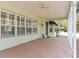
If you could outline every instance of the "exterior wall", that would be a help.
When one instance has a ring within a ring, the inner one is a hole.
[[[37,34],[26,35],[22,36],[10,37],[12,38],[8,37],[10,38],[3,38],[5,39],[1,38],[0,41],[0,50],[6,49],[17,45],[20,44],[33,40],[38,38],[43,37],[40,35],[45,34],[45,23],[46,19],[45,18],[35,14],[31,12],[26,9],[23,8],[19,5],[7,2],[0,2],[0,9],[6,9],[4,10],[12,11],[18,14],[18,13],[24,15],[24,16],[33,18],[37,20],[37,25],[38,29],[37,30]],[[43,24],[43,27],[40,25]]]

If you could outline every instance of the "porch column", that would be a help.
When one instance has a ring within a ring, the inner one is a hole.
[[[15,38],[17,35],[17,15],[14,16],[16,16],[15,19]]]
[[[74,57],[76,57],[76,18],[77,20],[76,15],[76,4],[77,4],[74,0],[73,5],[73,19],[72,26],[73,30],[72,28],[73,36],[72,34],[74,44],[72,44],[74,47],[73,46],[74,50]]]
[[[74,0],[71,5],[71,7],[68,18],[68,38],[70,45],[71,48],[73,53],[76,54],[76,50],[75,52],[76,46],[76,2]],[[75,57],[76,57],[76,56],[75,55]]]
[[[68,17],[68,38],[71,49],[72,47],[72,19],[71,15],[72,17],[71,10]]]

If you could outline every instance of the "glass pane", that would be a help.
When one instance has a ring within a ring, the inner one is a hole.
[[[15,19],[15,15],[11,14],[9,14],[9,19],[14,20]]]
[[[1,12],[1,25],[3,25],[4,23],[4,26],[7,22],[6,17],[7,19],[7,13],[2,11]]]
[[[1,37],[10,37],[15,36],[15,27],[5,26],[1,26]]]
[[[30,26],[28,29],[29,34],[33,33],[32,32],[32,28]]]
[[[29,32],[29,28],[27,26],[26,28],[26,34],[30,33]]]
[[[14,36],[15,34],[15,27],[13,26],[12,28],[11,35]]]
[[[29,24],[29,20],[27,18],[26,20],[26,26],[30,25]]]
[[[7,18],[7,13],[2,11],[1,12],[1,18]]]
[[[21,26],[25,26],[25,19],[21,17]]]
[[[3,26],[1,26],[1,37],[5,37],[5,27]]]
[[[37,28],[33,28],[33,33],[37,33]]]
[[[15,15],[11,14],[9,14],[9,16],[10,22],[9,20],[10,25],[14,25],[15,24],[14,19],[15,19]]]
[[[17,35],[21,35],[21,27],[17,27]]]
[[[21,35],[25,35],[25,27],[21,27]]]
[[[29,18],[29,26],[31,26],[31,20]]]
[[[5,25],[7,21],[5,19],[1,19],[1,25],[4,24]]]
[[[21,17],[17,16],[17,25],[20,26],[20,18]]]

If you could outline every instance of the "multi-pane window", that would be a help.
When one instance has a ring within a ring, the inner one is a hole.
[[[21,35],[25,35],[25,27],[21,27]]]
[[[9,13],[9,21],[10,31],[11,29],[10,34],[11,36],[15,36],[15,15],[11,13]]]
[[[25,20],[22,16],[21,19],[21,26],[25,26]]]
[[[25,35],[25,18],[23,17],[21,17],[21,35]]]
[[[15,22],[14,21],[15,17],[14,14],[7,13],[6,11],[1,11],[1,37],[10,37],[15,35],[15,26],[13,26]]]
[[[20,16],[17,16],[17,35],[25,35],[25,18]]]
[[[10,25],[15,25],[15,15],[13,14],[9,14],[9,21]]]
[[[1,16],[2,18],[6,18],[7,17],[7,13],[2,11],[1,12]]]
[[[18,15],[16,21],[17,19],[17,35],[21,35],[21,17],[19,16]]]
[[[17,27],[17,35],[21,35],[21,27]]]
[[[29,34],[29,18],[26,18],[26,34]]]
[[[26,33],[31,34],[37,33],[37,21],[32,19],[27,19],[26,22],[26,27],[27,25],[26,29]]]
[[[1,25],[5,25],[7,21],[6,18],[7,20],[7,13],[2,11],[1,12]]]
[[[33,22],[33,33],[37,33],[37,21],[35,19]]]
[[[30,34],[28,35],[37,33],[37,21],[31,18],[25,18],[25,17],[20,15],[16,15],[15,13],[3,10],[1,10],[1,17],[0,15],[1,19],[0,22],[1,20],[1,35],[2,39],[4,37],[11,37],[15,36],[16,32],[17,34],[17,36],[25,35]]]
[[[21,22],[20,24],[20,16],[17,16],[17,26],[20,26]]]
[[[15,35],[15,27],[7,26],[1,26],[1,36],[4,37],[11,37]]]

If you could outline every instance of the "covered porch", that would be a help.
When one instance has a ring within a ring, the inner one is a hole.
[[[47,1],[40,2],[38,1],[33,2],[27,1],[29,2],[25,1],[27,2],[22,1],[24,2],[0,2],[0,9],[1,7],[0,12],[1,12],[0,15],[1,15],[0,20],[1,18],[0,25],[0,40],[1,38],[0,43],[0,57],[41,57],[39,58],[44,57],[74,57],[74,55],[76,51],[74,51],[75,47],[74,44],[75,46],[76,35],[75,37],[76,33],[76,2],[74,1],[75,2],[67,1],[60,1],[62,2],[56,1],[58,2],[54,1],[51,2]],[[59,21],[64,20],[64,19],[68,21],[66,25],[67,26],[66,30],[63,26],[59,25],[62,23]],[[61,31],[64,31],[62,32],[67,34],[66,35],[62,34]]]

